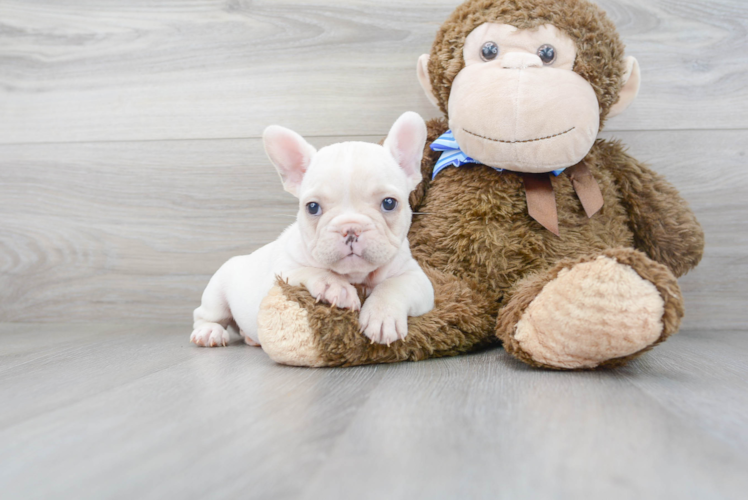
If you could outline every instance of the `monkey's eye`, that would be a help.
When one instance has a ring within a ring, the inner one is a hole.
[[[537,54],[545,65],[550,65],[555,61],[556,57],[556,53],[554,47],[550,45],[546,44],[538,48]]]
[[[392,198],[385,198],[382,202],[381,206],[383,211],[388,212],[392,212],[397,206],[397,200],[396,200]]]
[[[322,214],[321,213],[321,207],[318,203],[314,202],[311,202],[307,204],[307,210],[309,214],[314,216]]]
[[[490,61],[494,59],[498,56],[499,52],[499,48],[497,44],[493,42],[489,41],[484,44],[481,49],[481,58],[485,61]]]

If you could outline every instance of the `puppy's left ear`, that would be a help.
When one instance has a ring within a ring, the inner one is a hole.
[[[409,182],[409,189],[413,190],[422,179],[421,170],[421,162],[427,135],[427,127],[422,117],[414,112],[406,112],[398,118],[392,127],[384,143],[384,147],[393,157],[406,174]]]
[[[316,149],[308,143],[298,133],[280,126],[274,125],[266,128],[263,134],[263,140],[266,153],[276,168],[281,178],[285,190],[297,197],[299,196],[298,190],[315,153]]]

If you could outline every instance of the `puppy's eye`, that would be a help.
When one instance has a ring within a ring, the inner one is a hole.
[[[392,198],[385,198],[382,202],[381,206],[383,211],[388,212],[394,211],[397,206],[397,200],[396,200]]]
[[[554,47],[550,45],[546,44],[538,48],[537,54],[545,65],[550,65],[555,61],[556,57],[556,53]]]
[[[311,202],[307,204],[307,210],[310,215],[320,215],[321,213],[321,206],[317,203],[315,202]]]
[[[485,61],[490,61],[494,59],[498,56],[499,52],[499,48],[497,44],[493,42],[489,41],[484,44],[481,49],[481,58]]]

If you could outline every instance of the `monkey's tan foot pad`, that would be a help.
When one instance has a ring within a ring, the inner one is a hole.
[[[540,363],[566,368],[591,368],[609,359],[623,357],[637,352],[656,342],[663,332],[664,301],[655,285],[639,276],[631,267],[619,263],[613,258],[601,256],[592,261],[581,263],[561,271],[556,278],[545,285],[540,293],[530,304],[516,326],[514,336],[523,350]]]
[[[295,366],[319,367],[327,365],[322,357],[310,325],[307,310],[298,303],[287,298],[280,287],[275,286],[262,301],[258,318],[258,336],[263,349],[276,363]]]
[[[601,255],[584,257],[573,261],[560,262],[555,268],[527,279],[520,284],[507,306],[500,312],[497,333],[508,351],[520,359],[532,365],[561,369],[583,369],[618,366],[647,350],[677,331],[683,312],[682,296],[675,277],[666,267],[653,261],[641,252],[631,249],[622,248],[606,250]]]

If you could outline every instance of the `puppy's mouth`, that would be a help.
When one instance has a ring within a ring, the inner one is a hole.
[[[573,131],[577,127],[571,127],[569,129],[559,133],[543,137],[531,139],[523,140],[512,140],[514,141],[507,140],[497,139],[484,136],[470,131],[464,128],[462,130],[466,133],[485,140],[493,142],[508,144],[513,144],[528,143],[542,141],[547,140],[567,134]]]

